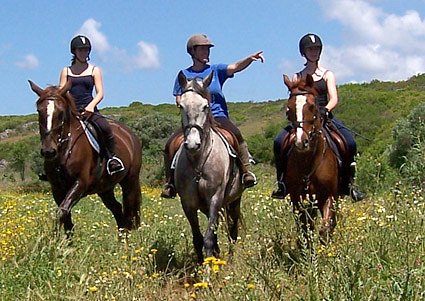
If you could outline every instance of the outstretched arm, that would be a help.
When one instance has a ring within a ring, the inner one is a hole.
[[[231,76],[235,73],[239,72],[245,69],[254,61],[260,60],[262,63],[264,62],[263,51],[259,51],[259,52],[253,54],[235,63],[231,64],[228,65],[227,69],[227,73],[230,77]]]

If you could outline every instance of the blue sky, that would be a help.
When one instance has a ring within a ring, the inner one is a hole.
[[[368,82],[374,79],[397,81],[425,72],[425,0],[299,0],[293,1],[275,0],[263,1],[239,0],[193,1],[149,0],[103,1],[2,0],[0,27],[2,32],[0,36],[0,115],[21,115],[35,113],[35,95],[29,88],[27,80],[31,79],[42,87],[58,84],[60,70],[70,62],[69,44],[72,37],[79,33],[87,34],[93,45],[91,63],[100,66],[103,72],[105,91],[105,97],[100,107],[112,107],[127,106],[134,101],[153,104],[174,103],[172,89],[175,77],[179,70],[190,65],[191,61],[185,50],[186,41],[191,34],[206,33],[216,45],[211,52],[211,63],[232,63],[259,50],[264,50],[265,64],[255,62],[224,85],[224,92],[228,101],[256,101],[275,100],[288,96],[282,81],[282,73],[290,75],[300,70],[304,61],[298,51],[298,42],[301,36],[309,32],[318,33],[325,45],[321,60],[321,65],[335,72],[338,84],[350,82]]]

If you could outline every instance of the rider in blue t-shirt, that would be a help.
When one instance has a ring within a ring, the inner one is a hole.
[[[187,52],[191,57],[193,61],[192,66],[182,70],[186,78],[198,78],[202,79],[214,72],[213,79],[209,87],[211,98],[211,110],[215,120],[218,122],[219,126],[233,133],[239,141],[239,156],[243,166],[242,168],[243,172],[242,180],[245,188],[250,187],[256,184],[256,180],[255,176],[250,170],[249,154],[247,145],[239,129],[230,121],[225,97],[223,93],[222,88],[226,80],[233,77],[235,73],[239,72],[245,69],[254,61],[261,60],[259,61],[264,62],[262,51],[257,52],[233,64],[209,64],[210,48],[214,46],[210,39],[204,34],[197,34],[190,37],[187,43]],[[173,176],[170,166],[170,161],[172,154],[169,146],[176,136],[181,135],[181,131],[177,131],[168,141],[165,148],[165,165],[167,182],[161,194],[162,197],[171,198],[176,195]],[[176,98],[176,104],[179,105],[182,90],[176,77],[173,94]]]

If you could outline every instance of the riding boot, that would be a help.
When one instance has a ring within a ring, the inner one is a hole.
[[[168,198],[170,199],[175,197],[176,195],[176,191],[174,183],[174,169],[171,168],[171,164],[172,158],[170,158],[169,150],[167,149],[166,148],[164,155],[164,165],[165,169],[166,183],[165,183],[162,191],[160,196],[163,198]]]
[[[278,189],[273,191],[271,197],[275,199],[284,199],[286,197],[287,193],[286,186],[283,181],[277,181]]]
[[[284,171],[285,167],[284,167],[282,162],[278,162],[281,160],[276,161],[277,180],[277,184],[278,188],[272,192],[271,197],[275,199],[284,199],[288,193],[284,181],[285,174]]]
[[[244,140],[239,146],[239,155],[242,167],[242,171],[243,173],[242,178],[242,182],[245,188],[248,188],[253,186],[257,184],[256,178],[254,173],[250,171],[250,157],[247,144]]]
[[[274,148],[275,164],[276,172],[277,184],[278,188],[272,192],[271,197],[275,199],[283,199],[287,196],[287,191],[286,186],[284,182],[286,166],[285,165],[286,160],[283,159],[284,156],[281,154],[282,150],[280,150],[280,144],[278,145],[276,144]]]
[[[356,167],[356,163],[354,162],[353,161],[350,165],[349,173],[350,172],[349,178],[349,182],[348,186],[350,195],[351,197],[355,202],[363,200],[365,197],[365,193],[361,192],[358,187],[354,184],[355,180]]]
[[[107,160],[106,166],[108,174],[111,175],[124,170],[125,168],[123,163],[122,160],[115,155],[115,140],[113,136],[112,135],[109,137],[107,137],[105,145],[105,156]]]

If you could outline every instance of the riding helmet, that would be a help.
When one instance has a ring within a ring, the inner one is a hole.
[[[192,50],[197,46],[205,46],[214,47],[214,45],[210,39],[204,34],[195,34],[188,39],[187,44],[187,50],[188,54],[192,55]]]
[[[304,35],[300,40],[299,45],[299,50],[302,56],[306,55],[305,54],[305,49],[311,47],[320,47],[320,52],[322,49],[323,45],[321,40],[319,36],[318,35],[309,33],[309,34]]]
[[[89,39],[85,36],[81,35],[78,35],[72,39],[70,46],[71,53],[75,55],[75,50],[78,48],[88,48],[90,52],[91,50],[91,43]]]

